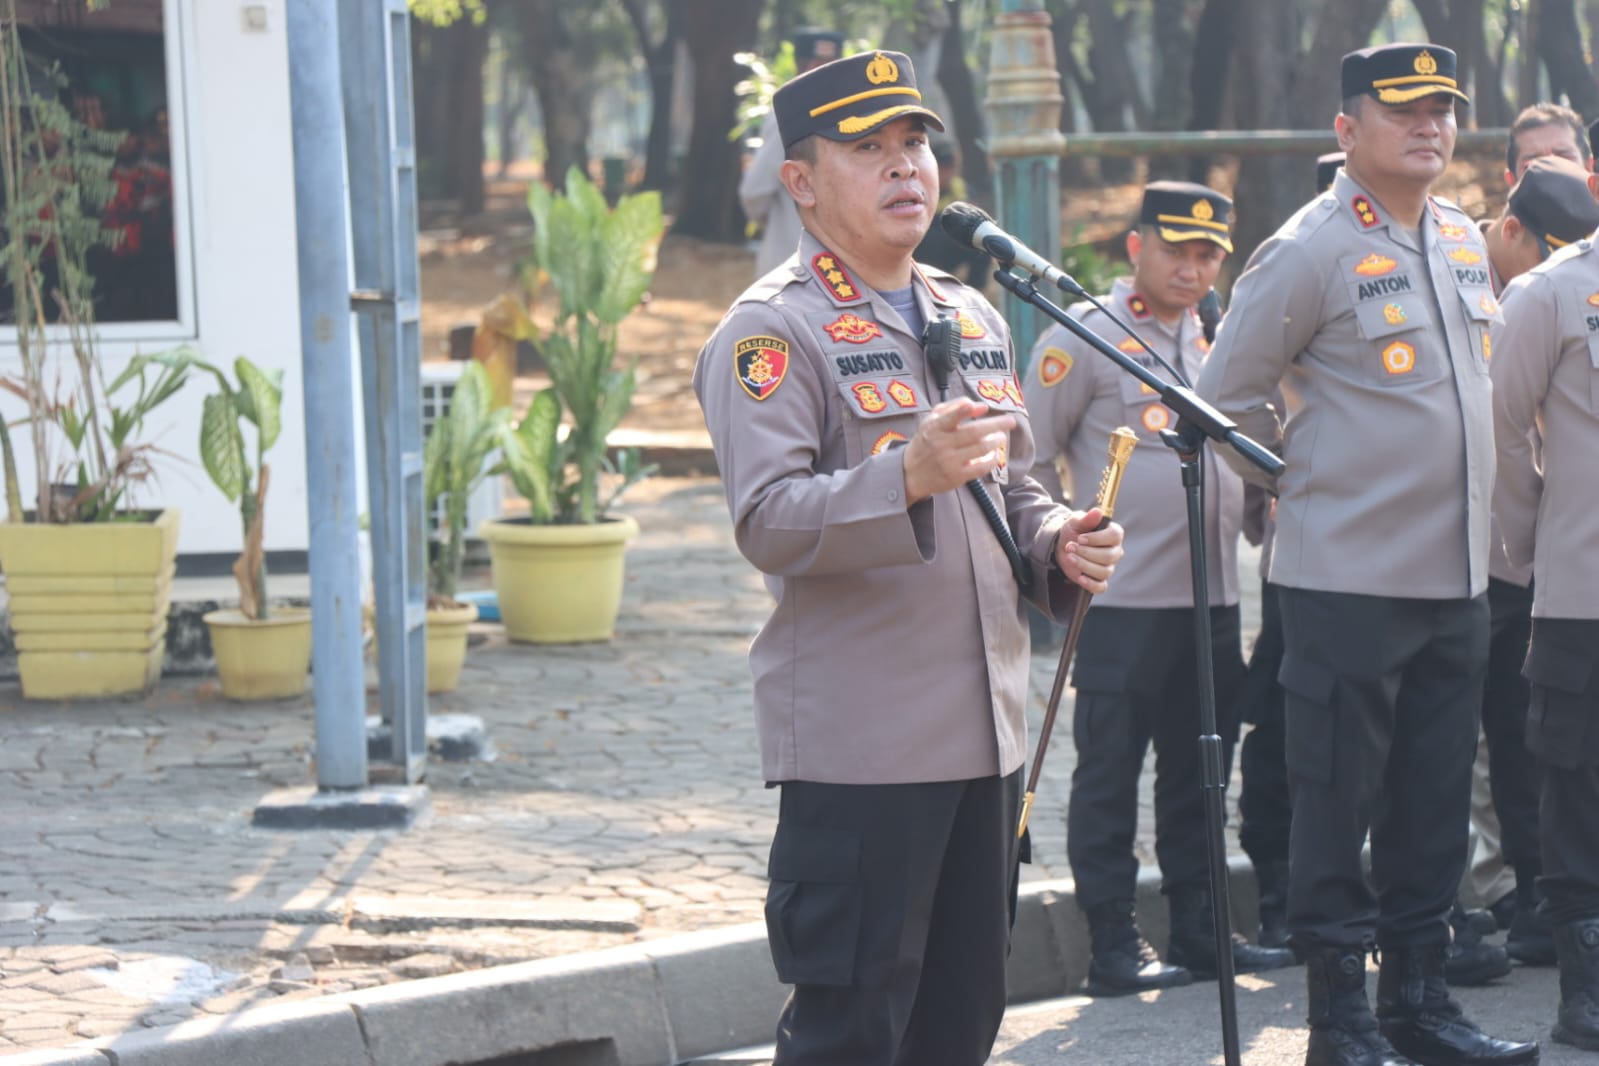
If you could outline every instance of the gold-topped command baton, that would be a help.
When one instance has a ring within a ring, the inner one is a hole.
[[[1042,725],[1038,744],[1024,794],[1017,833],[1018,839],[1025,833],[1047,749],[1084,617],[1091,603],[1092,594],[1079,587],[1079,595],[1065,633],[1057,669]],[[1109,463],[1104,469],[1094,505],[1103,512],[1102,528],[1111,521],[1126,466],[1138,441],[1137,435],[1127,427],[1118,427],[1111,435],[1109,447]]]

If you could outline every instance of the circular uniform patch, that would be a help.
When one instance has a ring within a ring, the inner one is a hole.
[[[1169,425],[1170,415],[1166,407],[1160,404],[1152,404],[1144,409],[1142,416],[1142,423],[1147,430],[1152,433],[1157,433],[1165,429]]]
[[[1071,371],[1073,363],[1072,356],[1059,348],[1051,346],[1046,348],[1038,364],[1038,375],[1040,384],[1047,388],[1059,384]]]
[[[894,431],[887,431],[877,438],[872,447],[871,454],[877,455],[898,444],[906,443],[907,439],[904,434]]]
[[[1385,371],[1392,376],[1411,372],[1415,366],[1415,350],[1410,344],[1400,341],[1394,341],[1382,350],[1382,360]]]

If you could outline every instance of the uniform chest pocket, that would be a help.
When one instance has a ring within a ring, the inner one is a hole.
[[[1491,355],[1490,330],[1495,321],[1500,320],[1499,305],[1489,288],[1460,288],[1459,293],[1467,320],[1467,330],[1473,354],[1473,366],[1479,373],[1487,374]]]
[[[1440,340],[1427,331],[1434,324],[1424,301],[1412,294],[1385,299],[1376,299],[1357,304],[1355,309],[1360,335],[1367,343],[1359,354],[1361,379],[1386,387],[1400,388],[1434,381],[1444,376],[1447,370]]]
[[[1014,377],[1004,371],[987,373],[977,369],[964,372],[958,376],[960,380],[951,382],[952,393],[957,387],[968,397],[986,405],[994,413],[1009,413],[1015,415],[1019,423],[1026,423],[1026,410],[1023,395]],[[1008,483],[1008,458],[990,476],[993,481],[1002,485]]]
[[[1127,425],[1146,434],[1157,434],[1171,425],[1175,420],[1170,410],[1160,402],[1159,394],[1156,390],[1128,374],[1119,374],[1119,387],[1125,411],[1124,419]]]
[[[1599,415],[1599,332],[1588,334],[1587,346],[1589,357],[1589,371],[1588,375],[1590,399],[1590,410]]]
[[[857,380],[840,380],[835,383],[845,410],[844,424],[847,463],[852,467],[870,457],[907,442],[914,433],[921,415],[931,410],[932,404],[924,389],[908,373]]]

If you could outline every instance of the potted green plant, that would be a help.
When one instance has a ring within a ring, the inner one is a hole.
[[[466,363],[451,396],[448,410],[433,423],[423,448],[424,512],[441,514],[440,539],[430,546],[427,622],[427,664],[428,692],[450,691],[457,685],[465,656],[469,624],[477,618],[478,607],[455,600],[463,565],[468,507],[472,495],[485,478],[499,474],[499,467],[490,462],[512,420],[510,406],[495,404],[493,383],[482,365],[474,361]]]
[[[239,606],[209,612],[205,615],[223,693],[229,700],[289,699],[303,694],[311,658],[311,618],[308,608],[269,605],[263,524],[271,470],[264,457],[281,432],[282,370],[265,371],[243,355],[235,359],[233,381],[223,370],[205,362],[196,365],[215,378],[218,390],[204,399],[199,437],[200,457],[209,477],[228,500],[239,504],[243,550],[232,567],[239,589]],[[255,446],[252,456],[244,431],[246,425],[252,426]]]
[[[15,458],[6,442],[7,521],[0,524],[0,569],[4,570],[24,696],[61,699],[146,691],[160,675],[178,532],[177,510],[143,506],[137,495],[153,481],[159,449],[144,439],[145,420],[183,387],[196,356],[187,349],[137,355],[108,381],[97,347],[90,250],[110,239],[98,216],[112,193],[110,173],[117,134],[85,127],[62,102],[65,80],[52,68],[42,92],[32,86],[37,70],[18,37],[14,3],[0,5],[0,217],[0,268],[10,291],[20,372],[0,380],[0,388],[22,399],[36,500],[25,512]]]
[[[620,604],[626,543],[638,534],[634,519],[610,511],[620,492],[652,472],[632,449],[607,456],[608,438],[630,407],[635,385],[635,362],[618,367],[618,324],[641,303],[652,276],[663,227],[659,195],[652,192],[622,196],[613,208],[577,168],[566,175],[565,194],[557,196],[536,182],[528,193],[534,223],[531,263],[557,295],[552,327],[538,341],[552,383],[536,396],[519,424],[502,434],[503,463],[518,492],[530,501],[528,517],[486,522],[479,529],[490,548],[497,599],[509,639],[540,643],[610,639]]]

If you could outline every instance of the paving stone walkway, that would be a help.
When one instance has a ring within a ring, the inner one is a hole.
[[[0,688],[0,1056],[240,1009],[266,1000],[302,998],[759,919],[777,793],[762,787],[754,741],[746,650],[770,603],[761,581],[735,551],[718,481],[658,478],[633,490],[627,505],[645,530],[629,551],[625,601],[613,643],[545,648],[507,644],[498,627],[483,625],[457,692],[432,699],[433,712],[481,715],[495,753],[490,761],[429,763],[431,813],[404,832],[265,831],[250,826],[252,806],[272,789],[314,783],[310,699],[262,706],[227,703],[210,679],[166,679],[148,699],[59,705],[23,701],[14,683]],[[1065,878],[1063,801],[1074,759],[1069,727],[1057,730],[1033,820],[1036,861],[1027,878]],[[1052,679],[1054,655],[1033,658],[1034,732]],[[1152,861],[1152,806],[1147,772],[1141,802],[1143,861]]]

